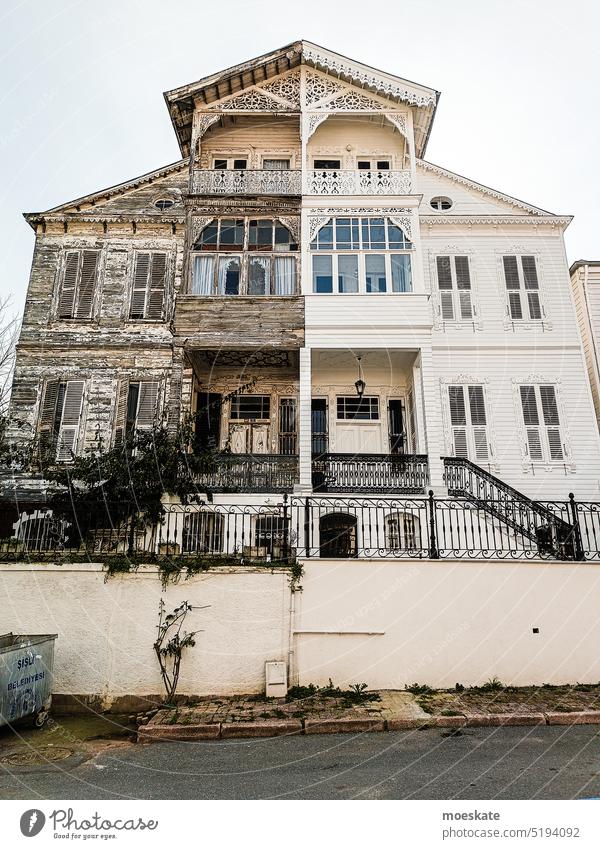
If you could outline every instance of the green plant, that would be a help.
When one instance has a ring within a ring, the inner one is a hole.
[[[195,645],[194,637],[198,631],[181,633],[182,626],[188,613],[194,608],[186,600],[170,614],[165,615],[165,607],[162,597],[159,604],[158,636],[154,644],[154,648],[159,664],[162,677],[166,692],[166,701],[170,702],[173,698],[177,689],[183,650]]]
[[[455,688],[454,688],[456,692],[463,692],[465,689],[464,685],[460,683],[457,682],[455,685]]]
[[[311,683],[310,685],[304,686],[296,685],[288,689],[286,697],[286,701],[289,702],[303,700],[314,696],[317,692],[317,687]]]
[[[473,689],[479,690],[481,692],[498,692],[504,690],[505,688],[504,684],[495,676],[494,676],[479,687]]]
[[[445,716],[463,716],[464,714],[460,711],[452,709],[447,708],[442,710],[441,709],[440,715]]]
[[[405,685],[405,690],[415,695],[429,695],[435,692],[432,688],[425,684],[422,685],[416,682],[410,685]]]

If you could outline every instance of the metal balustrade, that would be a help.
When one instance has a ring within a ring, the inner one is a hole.
[[[104,504],[93,511],[81,509],[72,516],[57,518],[49,511],[23,512],[15,523],[13,538],[0,541],[0,559],[32,560],[41,556],[76,555],[91,560],[110,555],[147,556],[204,555],[222,559],[284,561],[294,558],[490,559],[537,560],[600,560],[600,502],[576,502],[574,498],[540,504],[548,514],[537,513],[524,533],[503,517],[497,504],[491,501],[475,503],[458,498],[435,498],[431,490],[427,496],[346,496],[340,495],[272,496],[258,504],[214,503],[207,499],[189,505],[175,504],[166,506],[162,520],[153,525],[128,517],[123,505]]]
[[[202,470],[194,475],[194,481],[200,490],[204,489],[212,492],[227,493],[243,492],[260,493],[274,493],[291,492],[298,479],[298,457],[294,455],[238,454],[219,454],[204,461]]]
[[[327,453],[313,458],[313,487],[316,492],[391,493],[419,494],[424,493],[429,480],[427,455],[391,454],[357,454]]]

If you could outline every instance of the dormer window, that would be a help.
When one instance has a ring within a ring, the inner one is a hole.
[[[216,157],[213,161],[213,166],[214,170],[247,170],[247,158],[234,158]]]
[[[197,295],[246,295],[251,296],[294,295],[296,291],[297,244],[291,232],[276,219],[227,219],[214,220],[203,229],[193,249],[191,293]]]

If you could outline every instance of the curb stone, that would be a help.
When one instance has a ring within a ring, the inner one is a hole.
[[[177,724],[171,725],[155,725],[147,724],[138,730],[137,739],[139,743],[147,743],[171,740],[192,741],[197,740],[218,739],[221,732],[221,727],[220,723],[206,723],[208,724],[186,725]]]
[[[282,721],[248,722],[224,723],[221,724],[221,737],[224,739],[237,738],[252,738],[296,735],[302,733],[302,722],[298,720]]]
[[[429,718],[392,718],[387,720],[387,730],[392,731],[416,729],[424,730],[435,726],[435,719],[433,716]]]
[[[508,714],[475,714],[466,716],[466,727],[473,727],[519,726],[546,725],[546,716],[542,713],[518,714]],[[445,719],[445,717],[439,717]]]
[[[384,720],[376,719],[357,718],[355,719],[350,718],[348,719],[314,720],[305,720],[304,726],[305,734],[347,733],[377,732],[386,730],[386,724]]]
[[[588,724],[600,724],[600,711],[580,711],[578,712],[549,712],[545,714],[546,720],[549,725],[565,725]]]

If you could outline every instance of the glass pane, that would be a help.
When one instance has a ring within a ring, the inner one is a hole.
[[[204,256],[196,256],[194,260],[192,286],[192,294],[197,295],[208,295],[213,294],[214,257],[206,255]]]
[[[263,170],[289,170],[290,166],[290,159],[263,159]]]
[[[351,248],[351,229],[349,223],[342,225],[337,221],[336,230],[336,249],[347,249]]]
[[[318,234],[318,247],[321,251],[322,249],[331,250],[333,247],[333,224],[327,224],[321,228]]]
[[[340,293],[353,293],[358,292],[358,257],[355,255],[338,255],[338,288]]]
[[[240,273],[240,257],[219,257],[218,280],[218,294],[223,295],[239,295]]]
[[[197,244],[201,246],[209,246],[216,247],[217,243],[217,235],[218,229],[217,222],[213,222],[205,227],[202,231],[198,240]]]
[[[339,170],[341,162],[339,159],[314,159],[314,170]]]
[[[247,160],[245,159],[234,159],[233,164],[233,168],[237,170],[245,170],[247,167]]]
[[[286,227],[277,223],[275,225],[275,250],[295,250],[297,247],[292,234]]]
[[[251,220],[249,223],[249,249],[259,249],[272,250],[273,242],[273,221],[270,219],[262,219],[260,220]]]
[[[221,222],[220,235],[220,239],[219,243],[221,247],[228,248],[234,248],[239,250],[243,249],[244,243],[244,220],[223,219]]]
[[[389,248],[392,249],[404,248],[407,244],[404,233],[399,227],[388,221],[388,232]]]
[[[367,293],[386,292],[385,257],[383,255],[366,255],[366,289]]]
[[[332,257],[315,255],[312,260],[313,264],[313,292],[318,293],[332,293],[333,289],[332,268]]]
[[[266,295],[270,294],[270,271],[271,261],[269,257],[250,257],[249,263],[248,292],[249,295]]]
[[[295,279],[296,265],[295,257],[288,256],[284,257],[275,257],[275,295],[295,295],[296,285]]]
[[[359,160],[358,163],[358,170],[370,170],[371,166],[371,165],[370,161],[366,160]]]
[[[378,248],[386,248],[385,235],[385,224],[384,219],[375,218],[370,220],[370,227],[371,247],[375,249]]]
[[[389,170],[390,168],[390,162],[387,160],[380,160],[382,161],[377,161],[377,170]]]
[[[409,254],[391,254],[392,292],[408,292],[412,291],[411,258]]]
[[[223,170],[227,169],[227,159],[215,159],[214,162],[214,169],[217,170]]]

